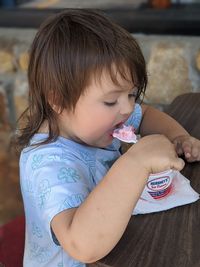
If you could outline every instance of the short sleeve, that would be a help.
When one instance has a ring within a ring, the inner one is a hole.
[[[34,214],[32,214],[32,217],[36,216],[42,222],[43,226],[49,233],[51,235],[50,223],[54,216],[63,211],[67,209],[78,207],[86,198],[92,189],[92,186],[89,179],[89,175],[84,165],[80,160],[75,157],[73,158],[64,156],[64,158],[62,153],[54,153],[42,154],[36,152],[31,156],[29,163],[29,168],[31,168],[32,175],[28,182],[29,186],[31,186],[32,194],[32,198],[31,200]]]
[[[125,125],[133,125],[134,128],[137,129],[139,128],[142,120],[142,110],[141,105],[140,105],[137,103],[136,102],[134,110],[126,122]]]

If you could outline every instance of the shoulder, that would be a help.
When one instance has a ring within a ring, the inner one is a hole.
[[[50,144],[41,146],[31,150],[25,151],[22,155],[20,161],[20,179],[23,195],[27,196],[31,194],[34,195],[33,202],[41,209],[48,209],[49,205],[53,205],[55,198],[60,204],[61,210],[67,208],[78,206],[85,198],[92,189],[93,185],[89,170],[89,169],[77,153],[58,142],[57,144]],[[57,208],[55,208],[55,213],[57,212]]]
[[[64,145],[62,142],[59,141],[36,147],[30,147],[24,150],[21,155],[20,160],[20,171],[22,175],[26,173],[26,177],[37,176],[37,181],[41,177],[45,175],[51,177],[57,175],[62,175],[64,173],[68,175],[68,177],[74,178],[80,176],[84,177],[88,175],[88,169],[85,162],[83,157],[81,155],[81,149],[75,149],[71,143],[66,142]]]

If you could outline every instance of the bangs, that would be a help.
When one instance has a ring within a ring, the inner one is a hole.
[[[100,57],[100,63],[98,60],[99,58],[96,58],[96,63],[95,61],[95,57],[93,57],[93,61],[91,64],[92,66],[89,72],[89,69],[86,74],[85,72],[85,77],[89,77],[85,81],[86,88],[90,83],[91,79],[93,79],[98,83],[102,82],[101,81],[102,74],[105,70],[109,75],[111,80],[116,86],[120,87],[121,85],[119,81],[119,74],[121,79],[125,80],[133,85],[133,87],[137,88],[137,91],[136,100],[142,100],[144,96],[147,84],[147,80],[146,69],[145,69],[143,64],[139,64],[138,62],[135,63],[133,59],[129,58],[129,60],[125,61],[124,58],[119,58],[119,59],[115,57],[114,61],[113,58],[106,57],[104,58]]]
[[[79,16],[74,10],[76,17],[72,13],[69,17],[66,11],[43,24],[33,43],[33,47],[38,47],[37,55],[33,49],[30,63],[29,80],[30,84],[35,86],[42,97],[46,100],[50,94],[54,103],[59,106],[61,111],[64,109],[73,110],[81,94],[83,94],[90,82],[92,78],[99,79],[105,69],[109,74],[114,84],[119,85],[117,78],[118,72],[123,79],[131,82],[138,88],[137,95],[137,99],[145,92],[147,81],[146,66],[144,58],[140,48],[135,39],[128,32],[101,15],[95,12],[79,11]],[[46,102],[47,110],[49,110],[49,106]],[[44,40],[39,43],[40,37]]]

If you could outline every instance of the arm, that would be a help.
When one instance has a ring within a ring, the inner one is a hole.
[[[117,243],[125,230],[131,216],[134,207],[145,185],[148,175],[142,167],[139,169],[137,163],[132,161],[132,158],[128,159],[121,157],[99,184],[90,194],[81,206],[75,209],[63,211],[53,218],[51,225],[54,232],[61,245],[71,256],[80,261],[88,263],[96,261],[106,255]]]
[[[140,128],[140,135],[144,136],[157,133],[165,135],[175,146],[178,155],[184,154],[185,158],[190,162],[195,161],[200,161],[200,141],[192,136],[175,120],[167,114],[147,105],[142,105],[143,119]]]
[[[165,113],[158,110],[150,106],[146,105],[142,105],[143,118],[142,121],[140,128],[140,133],[143,137],[144,136],[151,134],[162,134],[166,136],[171,141],[173,141],[176,137],[184,135],[189,136],[189,133],[175,120],[171,117]]]
[[[170,142],[164,136],[154,135],[143,138],[116,161],[103,179],[89,195],[85,201],[78,208],[71,210],[61,212],[53,218],[51,225],[54,232],[62,247],[73,257],[83,262],[93,262],[103,257],[110,252],[120,239],[125,230],[131,216],[133,210],[145,185],[150,172],[157,172],[171,168],[182,169],[184,165],[182,160],[177,157],[174,149]]]

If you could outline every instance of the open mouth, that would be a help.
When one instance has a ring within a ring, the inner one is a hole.
[[[124,123],[124,120],[123,122],[117,123],[110,131],[110,136],[113,137],[113,134],[115,130],[123,127]]]
[[[120,128],[124,125],[124,121],[119,123],[115,126],[115,129]]]
[[[110,132],[110,136],[114,137],[113,136],[113,132],[117,129],[123,128],[123,126],[128,119],[127,117],[126,119],[125,119],[122,121],[121,121],[113,126],[113,128],[108,132]]]
[[[135,134],[135,130],[133,126],[131,125],[128,126],[124,125],[123,126],[123,127],[115,129],[113,132],[113,137],[114,137],[120,140],[121,141],[128,143],[136,143],[137,141],[137,136]]]

